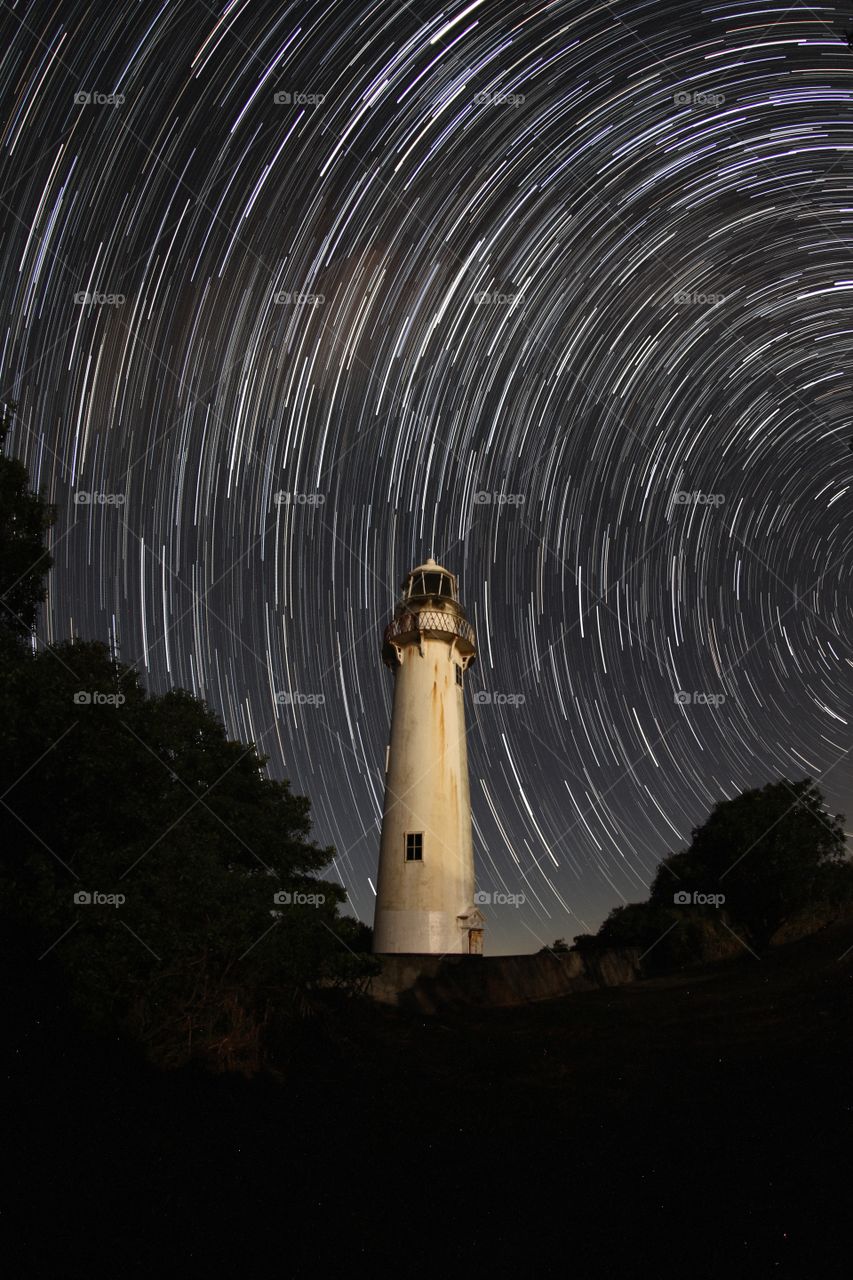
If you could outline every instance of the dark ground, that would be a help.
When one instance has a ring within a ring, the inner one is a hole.
[[[849,1277],[851,1264],[853,1084],[853,927],[848,923],[755,959],[751,955],[684,974],[514,1009],[456,1013],[428,1020],[373,1005],[330,1011],[308,1021],[286,1081],[210,1076],[192,1069],[164,1075],[142,1065],[128,1047],[84,1037],[45,991],[11,1003],[15,1049],[5,1091],[13,1133],[5,1148],[13,1185],[2,1201],[5,1227],[24,1242],[15,1276],[314,1274],[436,1275],[635,1277]]]

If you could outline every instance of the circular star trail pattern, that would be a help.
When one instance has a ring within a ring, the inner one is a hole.
[[[597,925],[612,904],[644,898],[658,858],[682,846],[716,800],[782,775],[818,777],[833,809],[850,805],[851,581],[850,349],[853,342],[853,60],[843,11],[765,5],[418,3],[115,3],[5,4],[2,19],[2,399],[19,404],[12,446],[60,512],[51,540],[56,563],[39,638],[102,638],[157,691],[178,684],[202,697],[312,800],[316,838],[337,848],[334,869],[359,917],[371,921],[392,687],[378,650],[404,572],[430,554],[456,572],[480,648],[465,695],[479,887],[525,895],[525,905],[490,910],[490,950],[526,950]]]

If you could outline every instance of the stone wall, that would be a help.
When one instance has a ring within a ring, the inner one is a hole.
[[[576,951],[497,957],[480,956],[388,955],[376,957],[382,965],[382,972],[371,980],[370,994],[378,1001],[426,1013],[475,1005],[493,1007],[516,1005],[555,998],[572,992],[627,983],[642,977],[638,949],[625,948],[583,957]]]

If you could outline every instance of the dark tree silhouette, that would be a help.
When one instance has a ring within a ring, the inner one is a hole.
[[[335,853],[309,843],[309,801],[266,775],[255,747],[228,740],[222,725],[207,707],[182,690],[149,697],[133,671],[112,660],[102,644],[62,644],[8,666],[0,691],[0,778],[9,790],[0,809],[0,890],[9,915],[36,923],[44,949],[56,943],[56,957],[66,969],[78,1003],[91,1023],[118,1022],[144,1042],[154,1060],[172,1065],[199,1055],[222,1067],[257,1067],[270,1037],[278,1034],[318,984],[344,984],[369,971],[364,930],[337,915],[346,893],[339,885],[316,878]]]
[[[693,830],[690,848],[666,856],[658,867],[648,901],[622,905],[612,909],[596,935],[580,935],[573,940],[581,954],[609,948],[639,948],[648,971],[663,971],[728,954],[747,937],[757,947],[766,947],[777,930],[798,913],[816,908],[815,922],[830,910],[853,902],[853,864],[847,856],[842,815],[829,815],[821,792],[809,777],[795,783],[783,779],[716,805],[705,823]]]
[[[744,926],[758,945],[765,946],[774,932],[796,912],[815,903],[850,897],[853,886],[853,871],[846,855],[843,816],[828,814],[822,793],[810,777],[795,783],[783,779],[716,805],[705,823],[693,830],[690,848],[664,858],[651,888],[651,903],[672,906],[677,891],[724,894],[726,911]]]
[[[33,628],[50,560],[41,541],[54,516],[39,497],[30,493],[22,464],[0,457],[0,584],[3,590],[0,679],[0,929],[32,953],[17,965],[33,967],[44,952],[89,1025],[123,1028],[143,1043],[153,1061],[172,1066],[198,1056],[218,1068],[257,1069],[272,1053],[280,1056],[294,1017],[317,986],[357,986],[377,967],[367,952],[371,931],[338,912],[346,891],[318,877],[335,853],[310,843],[309,801],[267,776],[255,746],[228,740],[223,725],[205,704],[181,689],[149,697],[134,670],[114,660],[102,643],[77,642],[46,647],[36,654],[23,641]]]
[[[6,439],[13,422],[15,406],[10,404],[0,411],[0,640],[9,638],[24,639],[31,633],[35,625],[38,607],[46,595],[45,578],[53,562],[44,545],[44,535],[56,519],[55,509],[38,494],[31,492],[28,474],[21,461],[5,456]]]

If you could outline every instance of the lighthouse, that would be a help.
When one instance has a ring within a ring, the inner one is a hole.
[[[476,636],[459,601],[457,578],[430,558],[407,575],[392,621],[383,634],[382,659],[394,676],[392,723],[386,765],[386,781],[377,888],[373,948],[376,953],[482,954],[484,919],[475,904],[475,882],[464,706],[465,674],[476,658]]]

